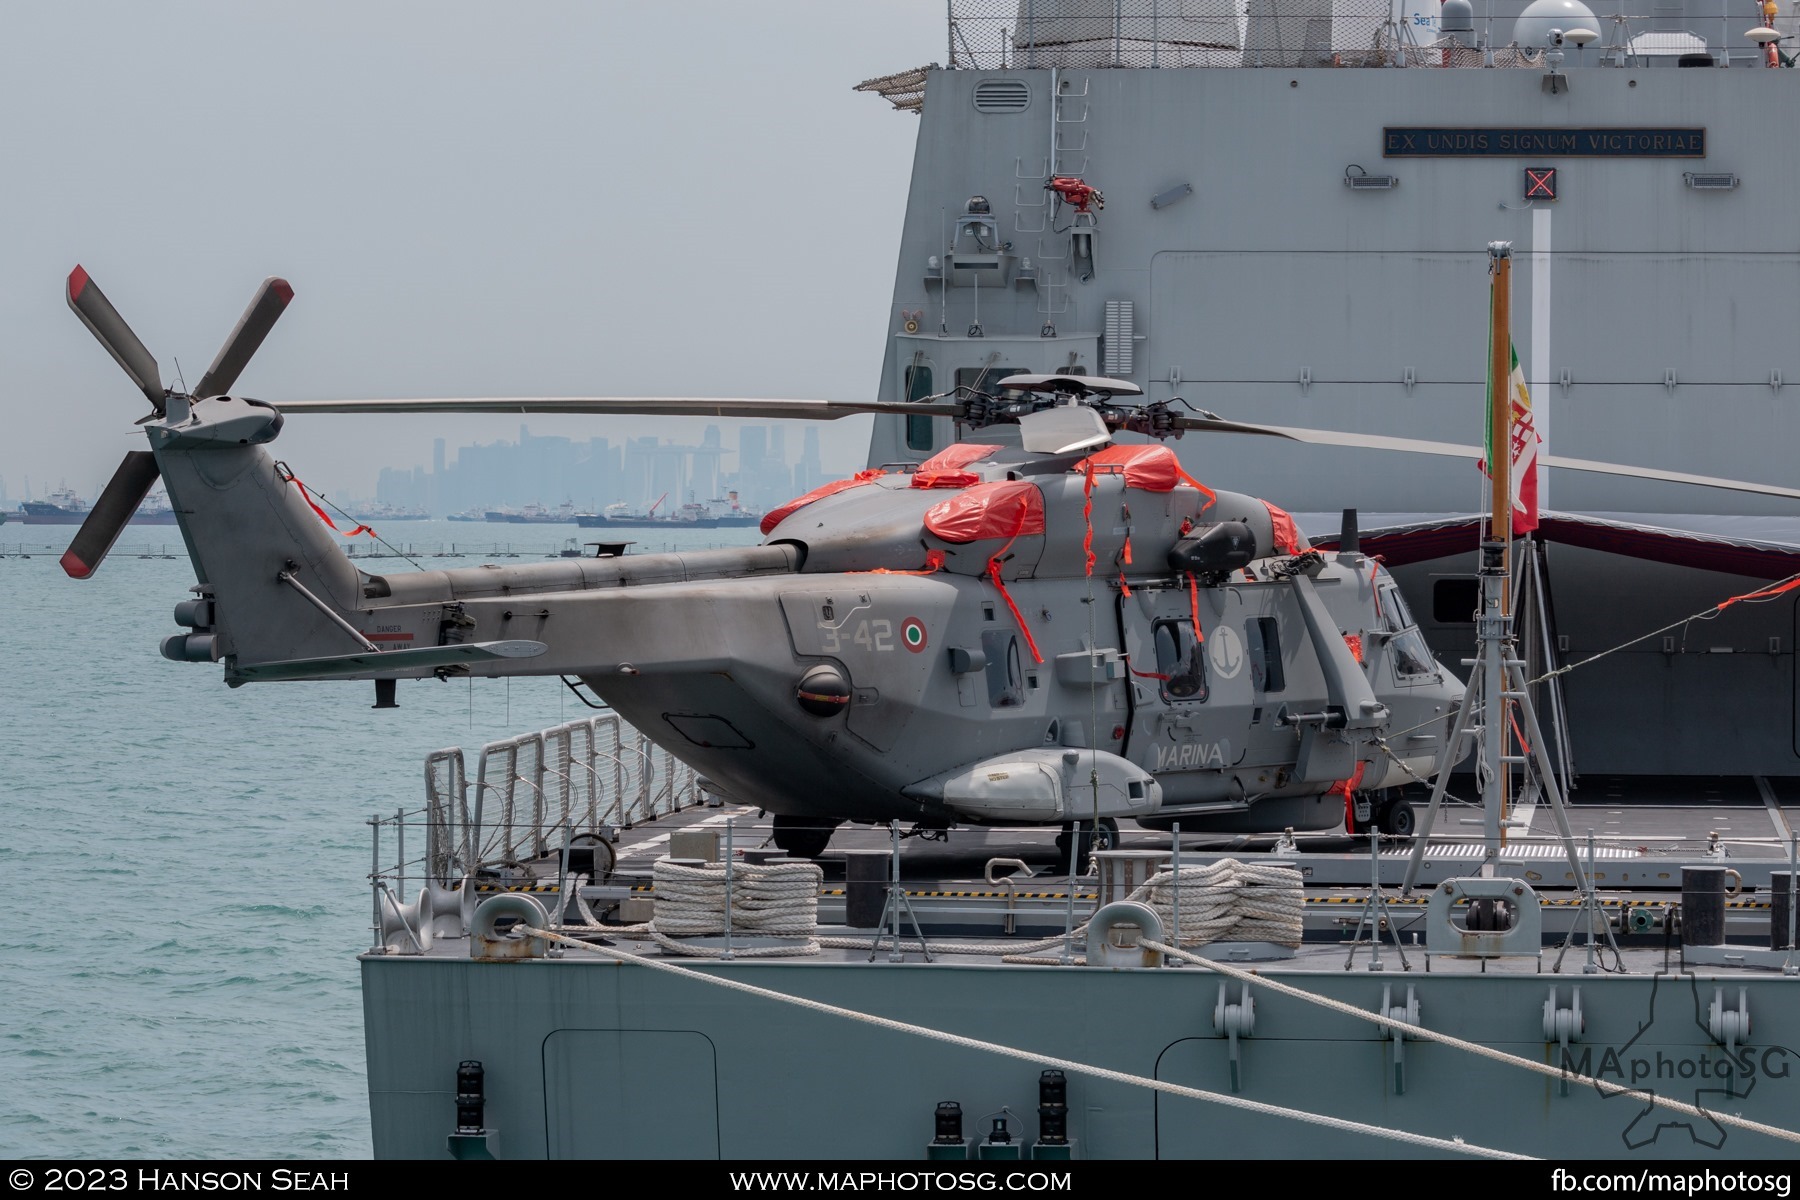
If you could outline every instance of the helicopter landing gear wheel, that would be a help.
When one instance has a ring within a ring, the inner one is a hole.
[[[776,847],[792,858],[816,859],[824,852],[835,830],[842,821],[826,820],[817,818],[777,815],[773,817],[772,839]]]
[[[1069,861],[1071,848],[1079,830],[1079,843],[1076,856],[1077,872],[1084,868],[1093,849],[1115,849],[1119,841],[1117,820],[1103,817],[1099,822],[1096,837],[1094,821],[1065,823],[1055,841],[1059,867],[1066,867]]]
[[[1378,825],[1382,833],[1398,836],[1410,836],[1416,832],[1416,816],[1410,803],[1403,799],[1397,799],[1381,808],[1378,819]]]

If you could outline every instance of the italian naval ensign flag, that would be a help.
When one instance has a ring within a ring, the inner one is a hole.
[[[1531,532],[1538,527],[1538,450],[1541,439],[1535,428],[1529,394],[1516,352],[1509,339],[1510,373],[1506,381],[1511,401],[1510,487],[1512,498],[1512,532],[1515,536]],[[1484,457],[1480,465],[1484,475],[1494,452],[1494,435],[1492,416],[1492,396],[1490,389],[1485,426]]]

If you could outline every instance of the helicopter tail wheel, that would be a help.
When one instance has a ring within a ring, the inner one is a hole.
[[[1112,818],[1103,818],[1097,823],[1090,821],[1065,823],[1055,841],[1059,865],[1065,866],[1069,863],[1071,847],[1076,846],[1076,869],[1079,873],[1087,864],[1089,858],[1095,849],[1106,850],[1116,848],[1119,841],[1118,822]]]
[[[773,817],[772,839],[777,848],[793,858],[816,859],[825,851],[834,832],[841,821],[807,817],[777,815]]]
[[[1411,836],[1416,830],[1416,819],[1414,811],[1410,803],[1403,799],[1398,799],[1387,805],[1381,810],[1379,818],[1379,827],[1383,833],[1398,836]]]

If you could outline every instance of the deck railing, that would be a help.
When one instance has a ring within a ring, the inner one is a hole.
[[[1513,18],[1487,20],[1480,5],[1464,47],[1440,35],[1434,6],[1402,0],[947,0],[947,61],[952,69],[1255,67],[1544,67],[1546,46],[1533,39],[1515,45]],[[1765,20],[1751,0],[1737,0],[1705,15],[1670,18],[1666,13],[1598,16],[1592,46],[1564,45],[1561,66],[1626,66],[1709,58],[1717,65],[1752,66],[1762,64],[1765,52],[1748,34]],[[1784,36],[1795,34],[1792,18],[1781,18],[1775,25]]]
[[[474,779],[469,780],[462,748],[435,751],[426,758],[425,867],[433,881],[446,885],[473,869],[524,862],[559,849],[569,837],[635,825],[702,802],[696,774],[686,765],[611,712],[487,744],[480,751]]]

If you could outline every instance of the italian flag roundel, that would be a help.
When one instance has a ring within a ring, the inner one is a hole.
[[[902,641],[908,650],[915,653],[922,651],[927,643],[927,635],[924,623],[915,617],[909,617],[903,621],[900,630]]]

